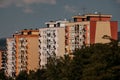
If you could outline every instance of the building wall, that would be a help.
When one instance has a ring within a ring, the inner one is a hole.
[[[20,34],[15,34],[14,36],[16,44],[15,43],[16,51],[16,66],[15,64],[16,68],[16,74],[17,76],[20,72],[21,71],[23,70],[22,66],[26,66],[22,64],[23,60],[25,61],[27,61],[23,59],[24,54],[25,56],[24,48],[22,46],[23,44],[21,43],[25,41],[25,36],[24,36]],[[24,67],[24,70],[27,70],[27,68],[25,69]]]
[[[57,56],[63,56],[65,53],[65,29],[63,28],[58,28],[57,31],[57,35],[56,36],[58,37],[57,41],[57,46],[58,44],[57,48],[58,47],[57,50],[58,51]]]
[[[87,21],[83,21],[85,22],[75,22],[66,24],[66,28],[65,29],[66,33],[64,34],[66,34],[65,39],[66,47],[65,51],[66,49],[66,54],[68,54],[72,53],[77,49],[79,49],[83,47],[83,45],[85,45],[86,43],[86,45],[90,44],[90,29],[89,22]]]
[[[27,36],[27,40],[28,46],[27,44],[28,48],[27,50],[28,54],[27,52],[28,56],[27,54],[28,60],[28,66],[27,64],[28,68],[28,72],[30,70],[35,70],[35,72],[38,68],[39,70],[39,56],[38,43],[38,36],[30,37],[32,36],[28,37]]]
[[[95,34],[96,32],[95,37],[95,43],[106,43],[110,42],[110,40],[104,39],[103,38],[104,35],[110,36],[111,38],[111,31],[109,30],[111,30],[110,26],[110,22],[108,20],[107,22],[105,21],[106,22],[101,21],[97,21],[96,26]]]
[[[93,14],[87,14],[83,15],[73,16],[74,20],[74,22],[78,22],[89,21],[110,21],[112,16],[113,15],[106,15],[98,13],[96,14],[97,13]]]
[[[103,36],[106,36],[104,35],[108,36],[113,39],[117,40],[118,25],[117,21],[111,21],[111,19],[112,15],[108,15],[99,13],[94,13],[96,14],[87,14],[83,15],[73,16],[74,20],[74,24],[76,22],[81,22],[82,23],[87,21],[90,22],[89,29],[90,27],[90,44],[99,43],[106,43],[110,42],[110,40],[104,39],[103,40]]]
[[[15,48],[14,44],[15,46],[15,42],[14,38],[7,38],[7,67],[6,72],[7,76],[14,77],[15,75],[15,60],[16,62],[15,56],[16,52],[15,54]]]
[[[39,63],[41,68],[44,67],[44,66],[47,62],[47,36],[46,31],[48,30],[44,29],[39,29],[39,53],[40,57],[39,55],[40,59],[40,62]]]
[[[112,39],[113,39],[117,40],[118,38],[118,22],[116,21],[111,21],[110,23],[111,31],[111,35]]]
[[[21,33],[15,34],[14,33],[14,37],[16,41],[16,75],[18,75],[20,71],[25,70],[29,73],[30,69],[31,70],[37,71],[35,70],[39,69],[39,60],[38,45],[38,30],[25,30],[21,31]]]
[[[92,17],[91,16],[90,21],[110,21],[110,17],[103,17],[99,16],[97,17]]]
[[[39,41],[39,45],[40,57],[41,61],[40,59],[41,63],[40,61],[41,68],[44,68],[47,63],[47,58],[55,56],[59,57],[64,55],[65,51],[65,29],[60,27],[55,27],[57,28],[54,27],[50,27],[52,28],[43,28],[39,29],[40,34]]]
[[[95,42],[95,36],[96,26],[96,22],[91,21],[90,24],[90,44],[94,44]]]
[[[91,44],[96,43],[107,43],[111,41],[107,39],[102,38],[105,36],[108,36],[113,39],[117,40],[117,38],[118,26],[116,21],[90,21],[90,42]]]

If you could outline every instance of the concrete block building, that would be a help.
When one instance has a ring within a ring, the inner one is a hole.
[[[47,63],[47,58],[55,56],[59,57],[64,55],[65,51],[65,43],[64,45],[65,41],[65,36],[64,38],[65,33],[65,29],[61,27],[55,27],[57,28],[53,27],[49,27],[51,28],[43,28],[39,29],[39,47],[40,61],[40,68],[44,68]]]
[[[31,70],[37,71],[35,70],[39,69],[39,61],[38,46],[38,34],[39,36],[38,32],[40,31],[36,30],[22,30],[20,33],[14,34],[14,36],[16,44],[16,75],[18,75],[20,71],[25,70],[28,72]]]

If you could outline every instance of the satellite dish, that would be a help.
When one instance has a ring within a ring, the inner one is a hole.
[[[65,21],[67,21],[66,17],[64,20]]]
[[[81,13],[78,13],[78,15],[81,15]]]
[[[97,10],[96,12],[93,13],[98,14]]]
[[[15,31],[15,33],[18,33],[18,31]]]

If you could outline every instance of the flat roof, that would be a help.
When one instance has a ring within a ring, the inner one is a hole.
[[[108,14],[87,14],[83,15],[78,15],[71,17],[74,18],[85,18],[89,16],[96,17],[96,16],[107,17],[112,17],[112,15]]]

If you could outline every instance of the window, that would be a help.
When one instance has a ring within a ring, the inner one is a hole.
[[[32,31],[30,31],[29,30],[28,35],[31,35],[32,33]]]
[[[47,27],[49,27],[49,24],[47,24]]]
[[[56,27],[56,24],[54,24],[54,27]]]
[[[60,23],[57,23],[57,26],[60,27]]]
[[[77,18],[74,18],[74,22],[77,22]]]

